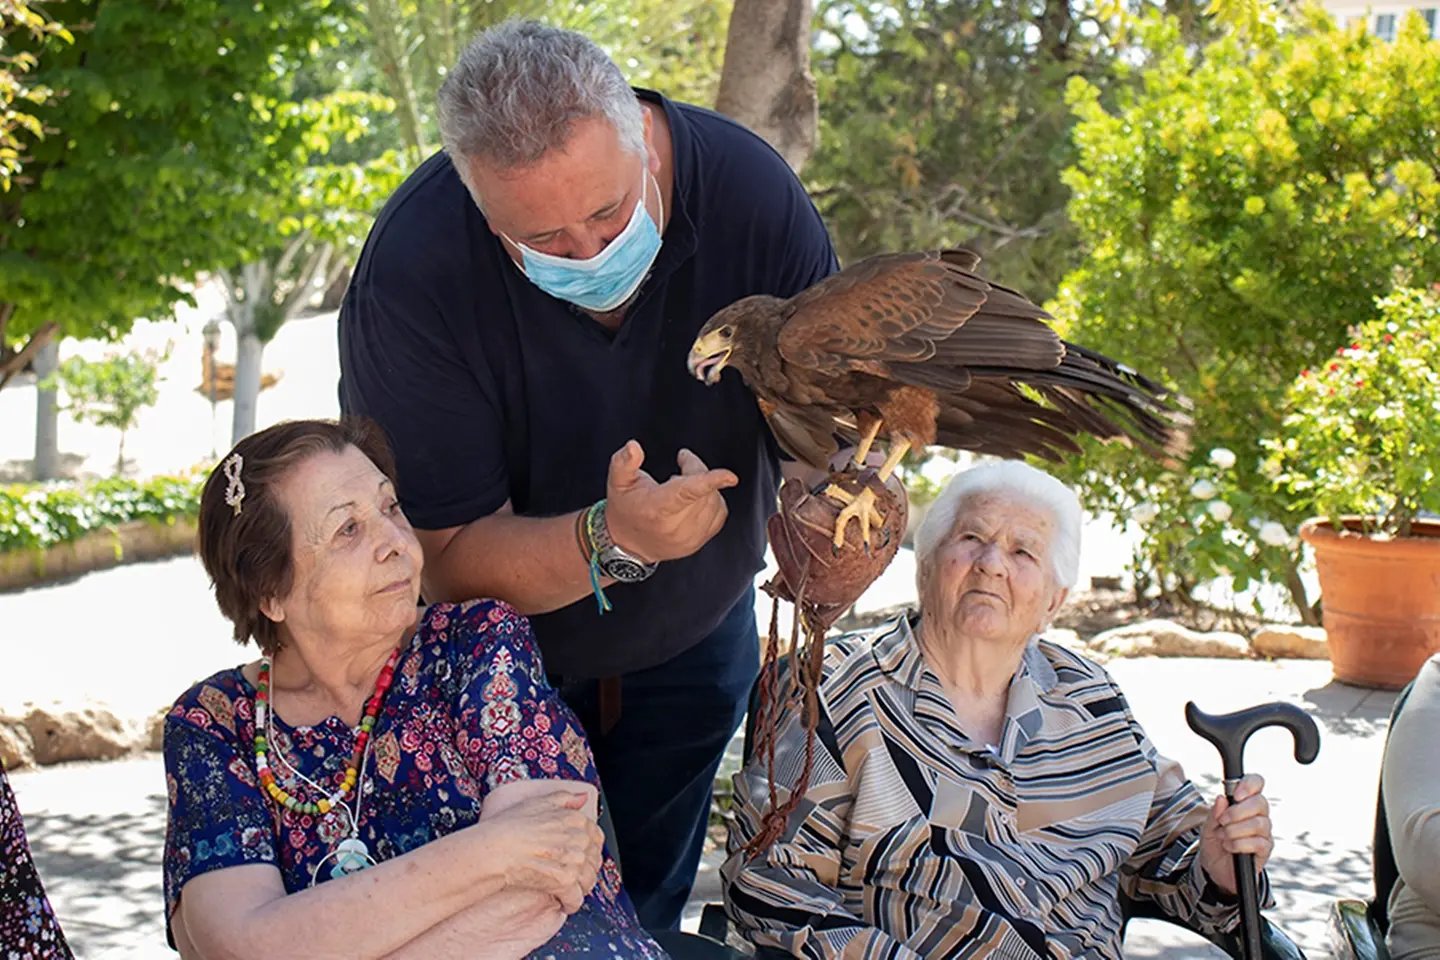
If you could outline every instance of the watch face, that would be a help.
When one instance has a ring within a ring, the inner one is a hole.
[[[612,557],[605,560],[603,567],[605,573],[613,579],[623,582],[636,582],[646,579],[650,573],[645,567],[633,560],[622,557]]]

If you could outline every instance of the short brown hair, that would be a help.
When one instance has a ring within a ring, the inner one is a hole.
[[[201,495],[198,528],[198,548],[203,565],[212,582],[220,611],[234,624],[234,640],[243,646],[253,638],[265,655],[272,655],[281,648],[278,625],[262,613],[260,607],[265,600],[289,594],[294,570],[291,520],[276,491],[279,482],[301,463],[322,452],[340,453],[353,446],[366,455],[393,484],[397,481],[394,462],[384,435],[373,422],[363,418],[344,418],[340,420],[304,420],[281,422],[240,440],[209,475]],[[236,453],[241,459],[239,478],[245,490],[239,514],[226,500],[230,482],[224,467]]]

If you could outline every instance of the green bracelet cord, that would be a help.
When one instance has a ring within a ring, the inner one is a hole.
[[[595,529],[596,516],[605,506],[606,500],[602,498],[590,507],[585,516],[585,526],[589,549],[589,565],[592,590],[597,599],[597,604],[601,615],[613,609],[600,583],[601,576],[598,559],[599,552],[596,546]]]

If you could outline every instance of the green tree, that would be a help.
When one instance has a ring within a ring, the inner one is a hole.
[[[88,361],[80,357],[73,357],[63,362],[45,385],[48,389],[63,388],[68,401],[63,408],[78,420],[98,426],[118,429],[120,435],[116,466],[116,476],[124,473],[124,451],[126,434],[136,426],[139,411],[158,402],[158,365],[168,358],[168,347],[166,353],[158,356],[152,351],[110,355],[99,361]]]
[[[590,0],[576,4],[554,0],[362,0],[372,52],[388,93],[396,101],[396,113],[405,143],[407,164],[413,168],[440,144],[435,122],[436,93],[466,43],[478,32],[515,16],[529,16],[586,33],[610,53],[634,85],[657,88],[670,97],[707,106],[714,103],[722,66],[731,0]]]
[[[394,105],[389,99],[356,91],[334,91],[324,96],[278,107],[282,132],[293,124],[304,131],[298,140],[281,134],[272,139],[277,151],[267,166],[266,188],[253,192],[255,204],[249,214],[251,245],[237,262],[216,271],[226,296],[226,314],[237,333],[232,444],[254,431],[264,348],[285,324],[332,284],[358,252],[376,212],[402,181],[402,164],[398,150],[386,150],[364,162],[332,163],[329,159],[367,138],[371,117],[387,115]]]
[[[1428,281],[1440,272],[1440,199],[1434,139],[1440,124],[1440,52],[1418,17],[1407,17],[1395,43],[1383,43],[1357,29],[1342,31],[1317,12],[1295,32],[1263,31],[1228,37],[1197,51],[1183,42],[1174,20],[1149,20],[1136,27],[1150,64],[1108,110],[1093,83],[1071,81],[1079,160],[1064,178],[1074,195],[1068,211],[1089,254],[1084,264],[1066,278],[1054,307],[1068,336],[1170,380],[1195,403],[1195,450],[1185,474],[1167,472],[1143,455],[1117,445],[1089,450],[1072,468],[1089,504],[1126,517],[1143,503],[1147,537],[1140,565],[1146,578],[1182,600],[1200,580],[1231,574],[1242,588],[1255,576],[1284,583],[1302,616],[1314,619],[1297,574],[1298,542],[1277,550],[1278,537],[1259,540],[1258,530],[1277,523],[1294,534],[1305,508],[1262,471],[1263,441],[1277,434],[1285,389],[1302,369],[1319,364],[1345,342],[1347,328],[1363,324],[1397,281]],[[1215,447],[1234,452],[1232,468],[1208,459]]]
[[[19,0],[0,0],[0,190],[8,191],[13,178],[18,175],[23,165],[23,152],[27,140],[44,138],[43,124],[29,111],[49,97],[50,91],[42,85],[33,84],[26,76],[36,66],[35,54],[28,50],[9,52],[14,46],[14,39],[23,36],[32,41],[49,36],[67,42],[74,40],[63,26],[46,17],[42,3]]]
[[[188,285],[201,272],[235,261],[250,239],[244,233],[250,192],[262,186],[278,127],[275,106],[288,87],[287,78],[334,29],[330,0],[264,0],[244,4],[215,0],[189,0],[179,4],[153,0],[64,0],[47,4],[47,13],[73,29],[74,44],[57,35],[7,32],[6,41],[16,53],[36,56],[32,83],[55,91],[53,98],[29,111],[44,128],[63,131],[32,144],[23,179],[0,197],[0,388],[53,335],[114,339],[124,334],[136,317],[164,318],[179,301],[193,302]]]
[[[806,170],[807,182],[834,234],[843,261],[889,251],[967,245],[985,257],[985,272],[1043,301],[1084,253],[1065,212],[1069,194],[1059,174],[1077,155],[1069,134],[1074,122],[1063,95],[1071,77],[1084,77],[1102,91],[1127,83],[1130,75],[1117,64],[1145,56],[1122,26],[1153,5],[1146,0],[1094,4],[1088,0],[1032,0],[1000,4],[974,0],[918,0],[872,3],[855,0],[821,0],[814,68],[822,102],[819,149]],[[1194,0],[1169,0],[1162,5],[1186,24],[1186,36],[1194,43],[1211,31]]]

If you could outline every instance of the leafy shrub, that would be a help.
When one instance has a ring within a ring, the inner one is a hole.
[[[1347,331],[1374,319],[1376,302],[1400,285],[1440,276],[1440,186],[1434,161],[1434,131],[1440,127],[1440,51],[1418,16],[1407,16],[1394,43],[1381,41],[1357,27],[1341,31],[1319,13],[1299,30],[1229,37],[1200,49],[1184,43],[1175,21],[1151,18],[1136,27],[1145,56],[1136,85],[1109,102],[1084,80],[1070,82],[1080,160],[1065,175],[1072,192],[1069,213],[1088,252],[1085,264],[1065,278],[1053,309],[1068,337],[1170,382],[1194,402],[1194,452],[1182,470],[1174,473],[1130,447],[1090,445],[1067,469],[1089,507],[1139,521],[1147,537],[1136,563],[1137,580],[1179,601],[1210,576],[1234,576],[1242,588],[1255,578],[1284,584],[1302,615],[1314,619],[1297,572],[1301,554],[1297,538],[1280,539],[1274,524],[1293,534],[1313,506],[1309,492],[1275,484],[1265,441],[1280,437],[1290,383],[1305,367],[1314,370],[1349,342]],[[1234,453],[1234,465],[1223,469],[1207,458],[1217,447]],[[1199,479],[1216,486],[1209,500],[1191,494]],[[1215,519],[1217,499],[1234,514],[1227,523]]]
[[[1302,371],[1287,390],[1284,422],[1278,438],[1267,441],[1269,470],[1298,503],[1337,526],[1343,515],[1360,515],[1365,533],[1407,537],[1418,512],[1440,512],[1440,316],[1440,304],[1433,293],[1406,288],[1383,300],[1380,315],[1353,330],[1351,343],[1318,368]]]
[[[47,549],[56,545],[75,541],[88,534],[140,519],[165,524],[198,516],[200,497],[205,475],[199,473],[192,475],[151,477],[142,481],[110,478],[82,486],[53,484],[0,486],[0,552]]]

